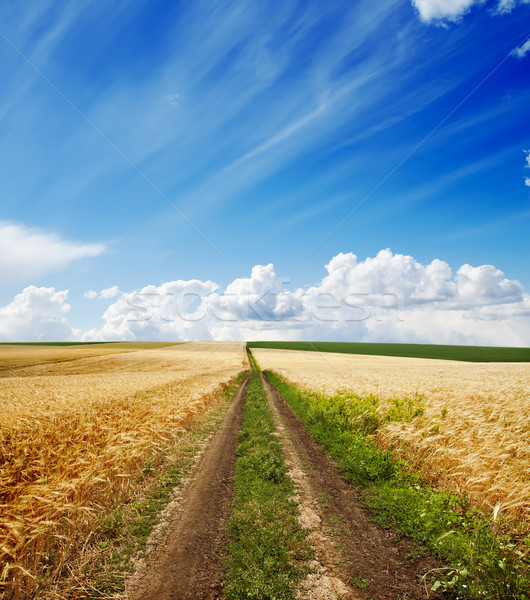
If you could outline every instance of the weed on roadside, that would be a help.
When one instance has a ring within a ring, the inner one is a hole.
[[[351,584],[364,591],[365,590],[369,587],[370,583],[368,580],[362,577],[358,576],[352,576],[348,579]]]

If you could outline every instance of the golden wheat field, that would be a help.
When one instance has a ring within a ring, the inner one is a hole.
[[[329,395],[343,389],[360,395],[375,394],[382,398],[409,396],[418,393],[425,396],[425,414],[410,423],[390,423],[379,429],[378,440],[384,447],[391,447],[438,485],[450,490],[467,494],[474,503],[489,512],[499,503],[502,515],[515,518],[526,531],[530,530],[530,363],[477,363],[441,360],[264,349],[254,349],[253,353],[262,369],[271,369],[300,387]]]
[[[160,344],[104,344],[78,347],[0,346],[0,546],[1,582],[33,578],[47,569],[59,570],[74,548],[80,536],[89,535],[92,519],[108,505],[126,495],[131,479],[148,460],[177,438],[186,426],[207,409],[215,391],[248,366],[244,343],[197,342],[176,345]]]

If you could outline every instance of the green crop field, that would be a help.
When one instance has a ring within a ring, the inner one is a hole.
[[[259,342],[249,342],[249,348],[264,348],[357,354],[440,359],[479,362],[530,362],[530,348],[498,347],[464,346],[417,344],[380,343],[334,342]]]

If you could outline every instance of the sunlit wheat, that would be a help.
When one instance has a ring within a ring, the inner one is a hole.
[[[261,349],[254,349],[254,355],[262,368],[272,369],[299,386],[331,395],[340,389],[362,394],[377,394],[381,398],[409,396],[418,393],[425,397],[425,413],[411,422],[390,422],[378,431],[378,440],[384,447],[391,447],[438,485],[450,490],[467,494],[473,502],[489,512],[497,505],[499,514],[518,520],[516,525],[530,531],[530,363],[477,363],[423,359]]]
[[[243,343],[191,343],[164,348],[132,351],[107,347],[99,353],[91,346],[84,348],[38,349],[26,348],[26,364],[20,346],[14,348],[11,362],[8,347],[1,347],[0,406],[0,549],[2,582],[9,582],[11,597],[17,598],[17,583],[59,571],[91,531],[94,516],[126,495],[131,483],[147,460],[175,441],[186,426],[207,407],[215,390],[247,366]]]

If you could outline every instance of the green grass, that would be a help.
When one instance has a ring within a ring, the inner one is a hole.
[[[349,578],[349,582],[353,585],[357,587],[362,590],[366,590],[370,584],[370,582],[366,579],[359,576],[353,576]]]
[[[297,520],[298,506],[292,498],[294,491],[293,483],[288,476],[280,443],[274,433],[273,419],[269,409],[259,373],[254,372],[249,384],[243,424],[238,439],[234,503],[229,525],[229,554],[226,561],[227,568],[225,593],[227,600],[295,600],[297,587],[307,574],[306,562],[311,552],[307,539],[307,532],[301,528]]]
[[[503,533],[502,523],[485,516],[470,506],[466,498],[431,488],[418,473],[411,472],[403,461],[396,461],[390,452],[378,448],[374,441],[374,434],[383,423],[390,421],[405,421],[415,419],[422,412],[422,397],[416,397],[381,405],[376,396],[361,397],[350,394],[337,395],[331,398],[301,390],[288,384],[275,374],[266,371],[267,376],[291,406],[313,436],[336,461],[345,479],[354,482],[361,491],[364,503],[374,511],[376,521],[412,538],[418,546],[419,551],[427,551],[441,559],[445,567],[431,574],[430,586],[456,593],[459,598],[497,600],[523,600],[530,597],[530,566],[528,558],[530,551],[530,538],[510,538]]]
[[[250,350],[248,343],[247,344],[246,349],[248,358],[251,366],[251,370],[254,372],[261,372],[261,370],[251,351]]]
[[[357,354],[425,358],[480,362],[530,362],[530,348],[496,347],[464,346],[416,344],[368,343],[344,342],[249,342],[248,347],[253,348],[266,348],[325,352],[350,353]]]

